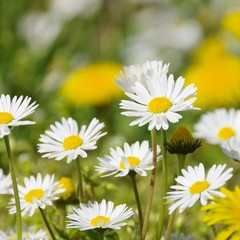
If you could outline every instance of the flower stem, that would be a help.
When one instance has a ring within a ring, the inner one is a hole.
[[[46,226],[49,232],[49,233],[51,236],[53,240],[57,240],[56,239],[50,226],[44,213],[43,209],[42,209],[39,207],[40,212]]]
[[[77,194],[80,202],[83,201],[83,185],[82,174],[80,164],[80,159],[78,158],[75,160],[76,164],[77,171],[78,177],[78,181]]]
[[[9,168],[11,176],[13,189],[14,191],[14,195],[16,207],[16,212],[17,230],[17,238],[18,240],[22,240],[22,224],[21,209],[19,197],[18,187],[17,183],[16,176],[14,168],[14,164],[11,152],[10,144],[9,140],[9,136],[7,135],[8,136],[4,136],[4,140],[8,157],[9,163]]]
[[[104,237],[105,229],[100,229],[96,232],[98,232],[99,240],[104,240]]]
[[[163,228],[165,216],[165,199],[167,188],[167,151],[165,146],[166,142],[166,131],[162,129],[161,130],[161,145],[162,155],[163,157],[161,163],[162,161],[162,188],[160,202],[160,213],[158,225],[157,230],[157,239],[161,239],[163,231]]]
[[[176,209],[170,216],[168,223],[167,229],[165,237],[165,240],[169,240],[170,238],[170,237],[172,230],[175,217],[176,213]],[[181,171],[181,169],[183,169],[185,164],[186,156],[185,154],[177,154],[178,162],[178,176],[180,175]]]
[[[141,202],[140,200],[138,191],[136,181],[136,173],[131,171],[129,175],[132,182],[132,184],[135,196],[136,203],[137,205],[139,218],[140,230],[142,233],[143,221],[143,217],[142,213]]]
[[[152,161],[153,167],[151,174],[150,185],[149,185],[147,201],[145,213],[145,217],[144,218],[142,231],[141,240],[145,240],[147,231],[150,214],[152,203],[153,194],[155,183],[156,176],[157,158],[157,144],[156,131],[154,128],[151,132],[152,143],[153,159]]]

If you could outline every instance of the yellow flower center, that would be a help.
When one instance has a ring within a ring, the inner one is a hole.
[[[218,133],[218,137],[222,140],[225,140],[230,138],[234,136],[235,136],[235,131],[230,127],[223,127],[223,129],[222,127]]]
[[[26,194],[24,198],[26,202],[33,203],[33,198],[35,198],[39,200],[40,199],[44,196],[44,190],[40,189],[33,189],[31,190]]]
[[[74,135],[70,136],[64,139],[63,144],[64,149],[66,150],[70,150],[75,149],[81,145],[83,144],[83,140],[77,135]]]
[[[71,179],[67,177],[63,177],[58,181],[60,182],[58,182],[61,187],[65,189],[65,191],[59,194],[65,199],[66,199],[70,197],[74,191],[74,188],[73,183]]]
[[[193,194],[197,194],[202,192],[208,188],[210,184],[205,180],[206,181],[198,181],[192,185],[189,189],[190,193]]]
[[[172,103],[168,98],[164,97],[156,97],[158,98],[153,98],[148,104],[148,111],[154,113],[161,113],[166,112],[171,108],[172,104]]]
[[[131,156],[127,157],[127,160],[130,166],[133,167],[139,165],[140,161],[141,162],[139,158]],[[124,164],[122,160],[120,163],[120,168],[122,169],[126,169],[125,165]]]
[[[8,112],[0,112],[0,124],[7,124],[13,120],[14,118],[12,114]]]
[[[111,219],[104,216],[100,215],[96,217],[91,220],[90,223],[94,226],[105,226],[110,220]]]

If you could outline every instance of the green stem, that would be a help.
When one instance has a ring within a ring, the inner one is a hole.
[[[176,209],[170,216],[167,227],[165,238],[165,240],[169,240],[171,235],[172,230],[175,217],[176,213]]]
[[[178,177],[181,173],[181,170],[184,169],[186,160],[186,154],[177,154],[178,162]]]
[[[100,229],[96,232],[98,232],[99,240],[104,240],[104,237],[105,229],[100,230],[102,229]]]
[[[150,213],[152,204],[153,194],[155,183],[156,176],[157,158],[157,144],[156,131],[154,128],[151,132],[152,143],[153,159],[152,161],[153,167],[151,174],[150,185],[149,185],[147,201],[145,213],[145,217],[144,218],[142,231],[141,240],[145,240],[149,221]]]
[[[143,217],[141,205],[141,201],[140,200],[138,191],[136,181],[136,173],[131,171],[129,175],[132,182],[132,184],[135,196],[136,203],[137,205],[139,218],[140,230],[142,233],[143,221]]]
[[[160,213],[158,225],[157,230],[157,239],[161,239],[163,231],[163,227],[164,223],[166,207],[165,206],[165,199],[167,188],[167,151],[165,146],[166,142],[166,131],[162,129],[161,130],[161,145],[162,155],[163,157],[161,163],[162,161],[162,183],[160,203]]]
[[[168,223],[167,229],[165,237],[165,240],[169,240],[170,238],[170,237],[172,230],[175,217],[176,213],[176,209],[170,216]],[[181,169],[183,169],[185,164],[186,156],[185,154],[177,154],[178,162],[178,177],[181,173]]]
[[[49,232],[49,233],[51,236],[53,240],[57,240],[56,239],[50,226],[44,213],[43,209],[42,209],[39,207],[40,212],[46,226]]]
[[[80,160],[78,157],[75,161],[76,163],[78,178],[78,183],[77,194],[79,198],[80,203],[82,200],[83,202],[83,185],[82,174],[80,164]]]
[[[18,240],[22,240],[22,224],[21,209],[19,195],[18,188],[15,171],[14,168],[14,164],[11,152],[10,144],[8,136],[4,136],[4,140],[8,157],[9,163],[9,168],[11,176],[13,189],[14,191],[14,195],[16,207],[16,212],[17,230],[17,238]]]

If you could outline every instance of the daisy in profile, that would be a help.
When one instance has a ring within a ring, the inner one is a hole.
[[[10,174],[6,175],[5,176],[2,169],[0,169],[0,194],[9,194],[11,193],[12,183],[11,177]]]
[[[59,193],[60,193],[66,190],[60,187],[58,181],[54,182],[54,175],[46,175],[43,179],[41,174],[39,172],[36,177],[36,179],[34,176],[30,176],[30,178],[24,178],[24,182],[25,186],[18,186],[19,192],[21,212],[22,216],[27,215],[32,216],[37,208],[45,209],[46,206],[51,205],[52,205],[52,201],[57,200],[59,197]],[[16,212],[15,200],[13,197],[10,202],[9,211],[10,214],[15,214]]]
[[[102,158],[98,158],[99,162],[99,166],[96,166],[96,170],[101,173],[108,173],[103,176],[108,176],[116,174],[116,177],[122,177],[127,175],[131,170],[142,176],[147,176],[146,170],[150,170],[153,169],[152,162],[153,154],[149,146],[149,141],[144,141],[141,143],[137,142],[131,145],[124,143],[124,148],[117,147],[116,149],[110,148],[110,155],[106,155]],[[158,155],[160,152],[160,147],[158,147]]]
[[[0,138],[2,138],[6,135],[10,134],[10,130],[11,128],[16,126],[34,124],[34,122],[26,120],[21,120],[34,112],[38,105],[37,106],[34,102],[30,104],[31,98],[26,96],[27,97],[20,96],[19,98],[15,96],[14,96],[12,100],[9,95],[5,95],[3,93],[0,97]]]
[[[228,157],[234,160],[239,161],[240,161],[240,136],[236,137],[233,137],[226,141],[225,141],[221,144],[221,148],[224,154]]]
[[[76,228],[82,231],[93,229],[106,229],[104,230],[111,229],[120,229],[121,227],[126,225],[125,220],[131,217],[134,213],[132,209],[127,207],[125,203],[114,207],[114,203],[110,201],[108,202],[104,199],[101,203],[95,202],[88,202],[88,204],[84,204],[80,203],[80,208],[74,208],[72,213],[67,215],[67,218],[70,219],[66,227],[69,228]]]
[[[122,115],[132,117],[136,117],[136,119],[130,123],[130,126],[136,125],[141,126],[148,124],[148,130],[156,129],[158,130],[162,128],[166,131],[169,127],[169,122],[174,123],[178,122],[183,117],[178,112],[189,110],[194,110],[198,109],[192,106],[197,97],[195,97],[197,88],[192,84],[184,87],[185,78],[180,77],[175,81],[173,75],[167,76],[166,71],[158,71],[154,68],[154,64],[145,64],[137,66],[141,77],[143,72],[151,73],[146,75],[144,81],[135,78],[131,80],[129,84],[123,82],[121,88],[126,89],[125,94],[132,100],[122,100],[120,104],[120,108],[123,109]],[[125,77],[131,79],[132,75],[127,76],[128,72],[125,72]],[[132,85],[131,81],[134,81],[134,85]],[[144,69],[147,65],[148,69]],[[131,88],[130,92],[127,88]]]
[[[223,196],[223,194],[217,190],[219,188],[223,186],[227,180],[228,180],[232,177],[232,173],[233,169],[230,168],[223,172],[227,164],[215,166],[217,165],[212,166],[206,176],[204,167],[201,162],[199,165],[194,167],[188,166],[187,170],[182,169],[183,176],[179,176],[175,179],[178,185],[174,185],[170,187],[173,191],[166,193],[168,194],[167,199],[174,201],[174,202],[169,208],[169,214],[173,213],[179,206],[179,213],[183,212],[186,208],[191,207],[199,200],[202,205],[206,205],[209,199],[213,199],[213,195],[219,196]]]
[[[226,239],[236,240],[240,239],[240,214],[239,216],[240,208],[239,200],[240,198],[240,187],[236,185],[235,190],[231,191],[223,187],[220,190],[223,196],[221,197],[214,197],[213,201],[200,209],[207,212],[203,218],[203,221],[209,226],[216,224],[220,224],[224,226],[222,230],[218,231],[216,238],[216,240],[228,240]]]
[[[208,112],[202,115],[199,121],[194,127],[195,128],[194,135],[195,137],[205,139],[208,143],[213,144],[220,144],[234,136],[239,136],[240,134],[240,112],[239,110],[231,109],[228,110],[224,108],[220,108],[215,110],[211,112]]]
[[[145,86],[147,87],[146,82],[147,78],[156,75],[160,76],[166,74],[168,71],[169,64],[164,64],[164,66],[162,61],[147,61],[146,63],[127,66],[125,66],[123,71],[120,71],[120,73],[117,80],[116,79],[116,84],[125,92],[129,93],[133,93],[132,87],[135,86],[135,82],[140,82]]]
[[[63,158],[67,157],[67,163],[71,163],[71,161],[76,159],[79,155],[83,158],[87,157],[86,151],[95,149],[97,148],[96,144],[98,139],[99,139],[106,134],[106,132],[102,133],[101,131],[104,126],[104,123],[99,123],[99,120],[95,118],[91,121],[88,127],[85,125],[81,126],[80,132],[76,121],[71,118],[66,119],[62,117],[62,122],[55,122],[55,124],[50,126],[51,130],[47,130],[44,134],[41,135],[39,141],[41,142],[38,146],[38,153],[44,153],[42,157],[53,158],[58,161],[63,159]]]
[[[48,240],[48,237],[46,232],[41,229],[37,231],[30,230],[28,231],[23,231],[22,235],[22,239],[25,240]],[[3,240],[17,240],[17,236],[16,232],[11,229],[7,232],[5,232],[0,230],[0,239]]]

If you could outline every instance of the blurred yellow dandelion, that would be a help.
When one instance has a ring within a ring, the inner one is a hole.
[[[188,68],[185,74],[186,82],[187,84],[194,83],[198,88],[198,97],[196,103],[196,105],[200,106],[202,109],[220,107],[225,107],[236,106],[240,101],[240,93],[239,89],[240,83],[240,58],[230,53],[219,39],[214,38],[210,38],[205,41],[199,48],[196,52],[195,56],[195,60],[193,64]]]
[[[205,217],[204,215],[203,221],[207,223],[208,227],[209,226],[216,224],[222,224],[226,226],[225,228],[220,231],[219,232],[216,237],[216,240],[228,240],[226,239],[236,240],[240,239],[240,214],[239,216],[240,208],[240,201],[239,203],[240,195],[240,187],[236,186],[234,190],[235,191],[230,191],[224,187],[220,189],[223,195],[224,193],[224,197],[214,197],[214,198],[213,202],[203,207],[202,208],[203,211],[207,211]]]
[[[65,100],[71,104],[75,106],[82,107],[101,106],[109,103],[113,100],[123,95],[122,91],[116,86],[115,81],[116,77],[119,73],[122,68],[122,66],[116,63],[108,62],[101,62],[99,63],[91,64],[79,69],[75,71],[66,78],[64,82],[60,88],[60,93]]]
[[[229,32],[234,36],[240,40],[240,11],[233,11],[235,12],[230,12],[223,17],[222,21],[222,25],[223,29],[228,31]]]
[[[58,181],[60,186],[65,189],[65,191],[61,193],[60,192],[60,197],[61,197],[65,200],[72,196],[74,193],[74,187],[72,179],[67,177],[63,177]]]

